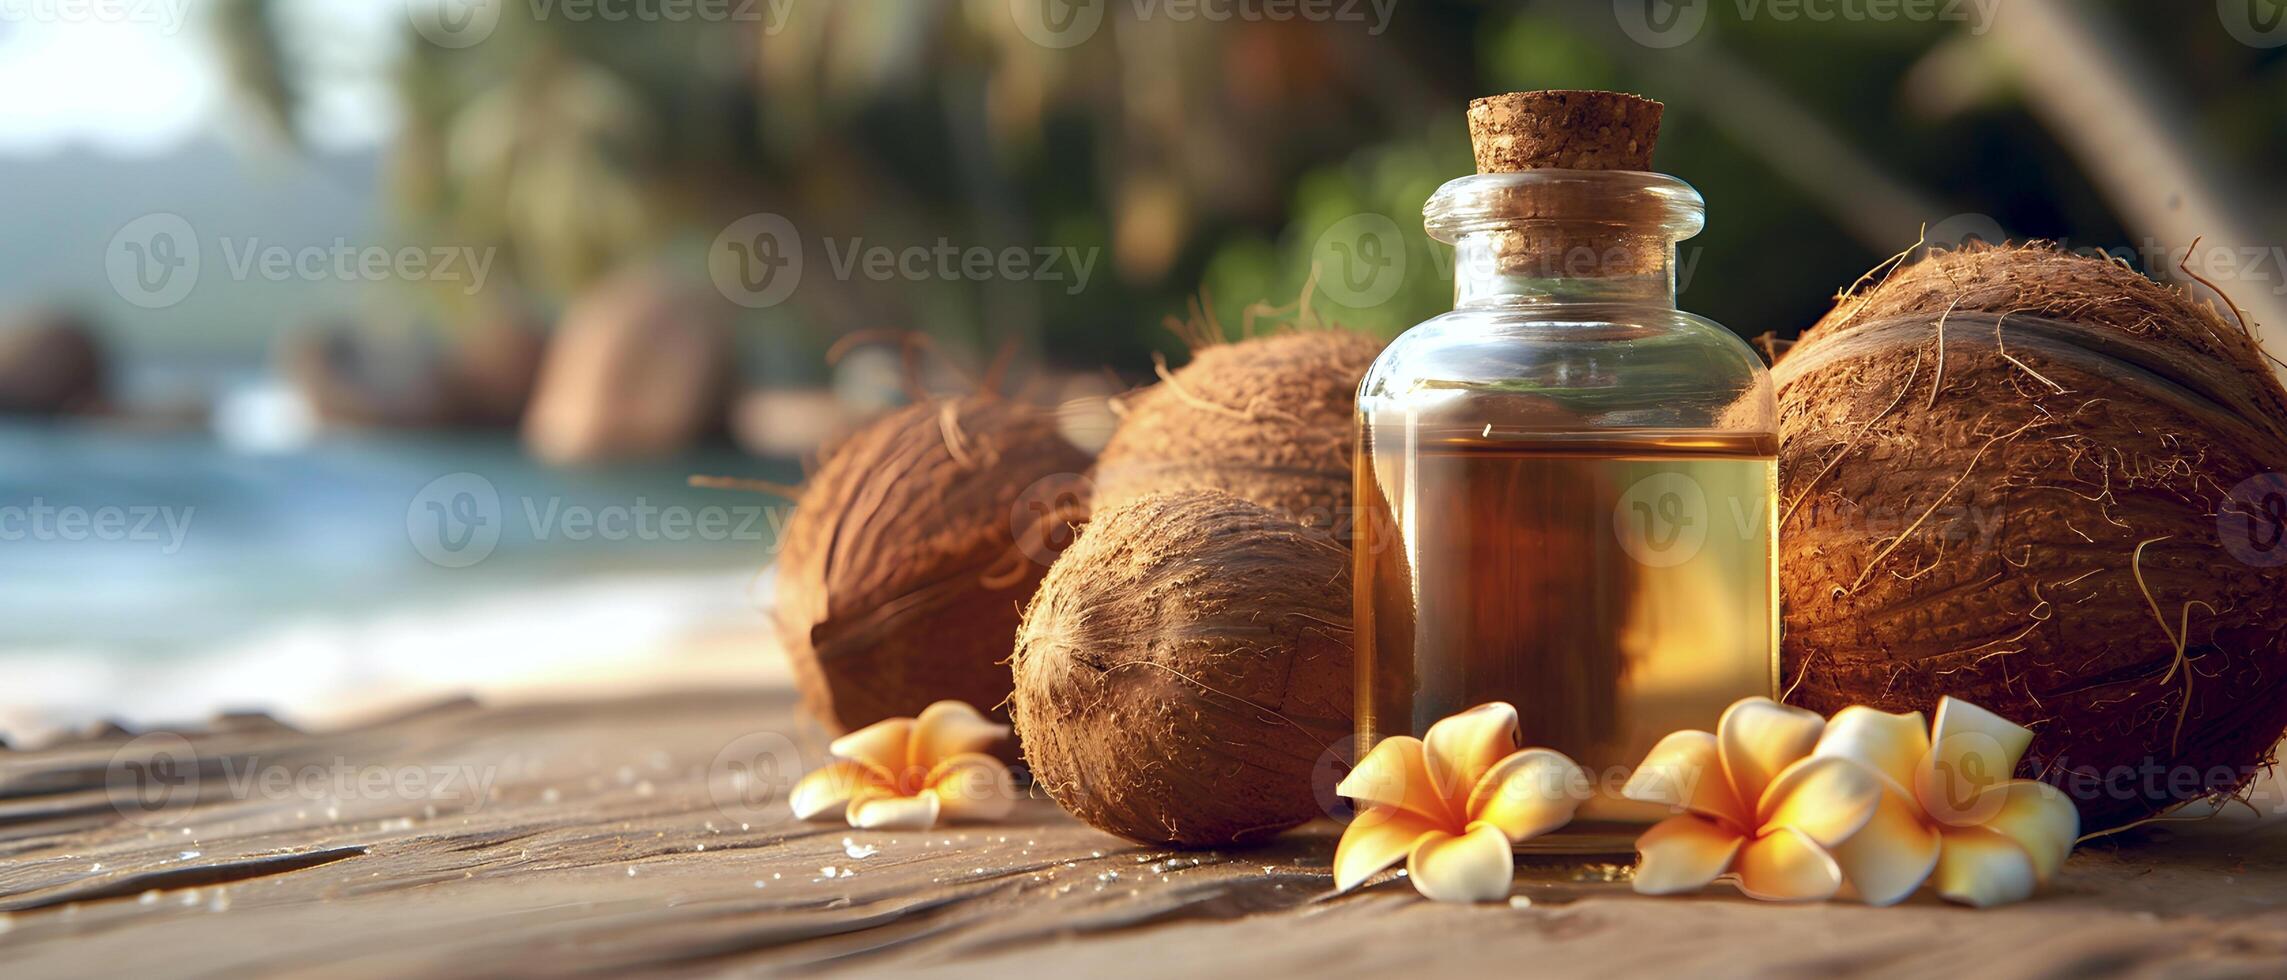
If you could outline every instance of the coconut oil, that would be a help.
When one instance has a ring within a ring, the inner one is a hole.
[[[1546,168],[1461,177],[1437,191],[1424,211],[1431,235],[1455,246],[1456,308],[1398,337],[1369,371],[1359,393],[1355,562],[1359,751],[1386,735],[1420,735],[1437,720],[1487,700],[1516,706],[1525,744],[1559,749],[1587,769],[1590,793],[1570,830],[1526,846],[1575,851],[1625,851],[1643,824],[1667,814],[1618,799],[1630,770],[1662,736],[1679,729],[1713,730],[1723,709],[1741,697],[1776,694],[1775,402],[1763,362],[1731,331],[1675,307],[1674,245],[1701,227],[1701,198],[1681,180],[1646,171]]]
[[[1363,723],[1374,734],[1411,733],[1480,702],[1505,699],[1518,707],[1528,744],[1559,748],[1582,764],[1605,791],[1583,804],[1581,821],[1639,822],[1665,815],[1615,798],[1631,767],[1664,735],[1679,729],[1711,729],[1725,707],[1742,696],[1770,693],[1776,681],[1773,544],[1775,440],[1750,436],[1631,433],[1613,437],[1549,438],[1529,434],[1421,433],[1399,424],[1373,434],[1374,465],[1361,472],[1360,498],[1372,502],[1360,541],[1363,606],[1358,611]]]

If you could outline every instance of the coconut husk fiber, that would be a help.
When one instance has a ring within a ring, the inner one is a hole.
[[[2078,802],[2088,831],[2120,826],[2189,799],[2235,791],[2263,767],[2287,723],[2287,567],[2224,535],[2277,522],[2248,499],[2246,481],[2287,471],[2287,399],[2256,342],[2215,310],[2120,264],[2047,248],[1977,245],[1897,268],[1872,287],[1848,294],[1775,367],[1781,410],[1783,681],[1791,701],[1827,712],[1854,703],[1928,712],[1942,694],[1968,698],[2037,732],[2020,774],[2054,781]]]
[[[1280,513],[1219,491],[1194,489],[1151,495],[1100,511],[1048,573],[1026,613],[1015,647],[1012,717],[1034,780],[1066,809],[1095,827],[1140,842],[1194,847],[1247,843],[1323,815],[1313,775],[1352,735],[1351,571],[1347,549],[1324,532],[1304,528]]]
[[[1163,375],[1163,381],[1124,400],[1122,418],[1092,471],[1095,498],[1103,507],[1129,502],[1151,493],[1184,489],[1217,489],[1283,512],[1309,527],[1339,528],[1348,526],[1355,437],[1355,398],[1358,384],[1383,345],[1379,338],[1341,328],[1295,329],[1198,348],[1189,364]]]
[[[868,424],[832,451],[806,486],[785,530],[778,561],[775,621],[806,705],[831,731],[846,731],[889,717],[912,717],[933,701],[951,698],[994,712],[1010,691],[1007,655],[1023,608],[1068,529],[1059,525],[1076,518],[1090,456],[1060,437],[1054,413],[1017,401],[985,395],[917,402]]]

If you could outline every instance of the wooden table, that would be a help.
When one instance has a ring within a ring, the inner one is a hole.
[[[2276,973],[2287,968],[2287,844],[2278,820],[2232,816],[2150,830],[2084,847],[2047,896],[1985,913],[1920,899],[1899,908],[1762,906],[1719,889],[1704,898],[1644,899],[1629,892],[1625,867],[1538,859],[1523,865],[1511,904],[1456,908],[1418,900],[1401,880],[1332,898],[1327,868],[1336,828],[1316,824],[1259,849],[1188,853],[1135,846],[1081,826],[1040,798],[1003,824],[883,833],[791,821],[782,798],[786,780],[817,760],[823,741],[780,688],[510,707],[460,702],[328,734],[303,734],[261,717],[230,717],[179,735],[108,732],[32,751],[0,752],[0,973],[13,977],[101,974],[171,976],[807,972],[845,969],[1002,976],[1383,974],[1824,975],[1861,972],[2036,975]]]

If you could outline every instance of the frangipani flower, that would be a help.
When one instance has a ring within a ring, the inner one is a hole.
[[[1544,748],[1517,749],[1518,715],[1513,705],[1493,701],[1436,722],[1421,739],[1397,735],[1380,741],[1336,789],[1360,807],[1338,844],[1333,865],[1338,891],[1347,891],[1403,859],[1414,887],[1424,896],[1441,901],[1494,901],[1508,896],[1512,885],[1514,843],[1551,831],[1569,822],[1586,792],[1586,774],[1566,755]]]
[[[1010,727],[992,722],[965,702],[946,700],[931,704],[916,718],[889,718],[835,739],[828,749],[838,760],[803,777],[792,789],[788,801],[798,819],[816,819],[839,810],[851,826],[868,829],[928,829],[941,820],[992,820],[1005,816],[1014,806],[1013,780],[1005,764],[982,751],[1008,736]]]
[[[1812,757],[1826,723],[1819,714],[1756,696],[1734,703],[1719,720],[1717,732],[1678,731],[1658,742],[1621,791],[1627,799],[1679,808],[1687,812],[1656,824],[1637,840],[1640,859],[1633,888],[1644,895],[1692,892],[1727,876],[1748,896],[1770,900],[1824,900],[1838,893],[1844,882],[1843,871],[1832,851],[1869,823],[1882,792],[1876,778],[1849,759]]]
[[[2051,878],[2073,848],[2080,827],[2077,809],[2064,793],[2048,783],[2010,778],[2034,733],[1973,704],[1949,697],[1940,700],[1932,725],[1925,727],[1922,713],[1892,714],[1857,705],[1836,714],[1814,754],[1819,757],[1849,759],[1877,775],[1883,788],[1881,801],[1869,825],[1833,851],[1859,897],[1868,904],[1887,905],[1904,899],[1927,879],[1944,898],[1980,907],[2022,900]]]

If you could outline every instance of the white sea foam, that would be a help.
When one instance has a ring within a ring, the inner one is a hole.
[[[628,685],[666,687],[693,673],[721,674],[727,645],[734,673],[751,666],[755,683],[768,681],[783,668],[766,647],[768,575],[716,572],[688,574],[627,574],[579,579],[510,593],[382,611],[301,617],[239,641],[158,660],[95,647],[9,651],[7,688],[0,694],[0,733],[14,742],[34,741],[51,731],[115,717],[138,725],[202,719],[224,710],[265,710],[293,724],[318,725],[377,709],[463,693],[506,695]]]

